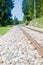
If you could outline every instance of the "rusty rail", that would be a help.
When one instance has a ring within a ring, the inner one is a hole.
[[[33,28],[28,27],[24,25],[22,26],[25,27],[31,30],[41,33],[43,33],[43,31],[38,30]]]
[[[37,50],[43,59],[43,49],[37,42],[37,41],[32,38],[21,26],[20,28],[24,34],[27,38],[27,39],[31,41],[32,45],[36,48],[34,49],[38,49]]]

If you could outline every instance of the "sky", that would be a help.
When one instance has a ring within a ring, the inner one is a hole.
[[[12,11],[12,16],[13,20],[15,15],[18,19],[19,20],[23,20],[23,16],[22,9],[22,0],[15,0],[14,5],[15,6]]]

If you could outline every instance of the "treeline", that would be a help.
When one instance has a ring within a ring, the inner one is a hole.
[[[14,25],[15,25],[21,24],[21,20],[20,22],[16,16],[14,16]]]
[[[13,24],[13,21],[11,17],[12,16],[11,11],[13,9],[14,5],[14,1],[12,0],[0,0],[0,25],[3,26],[9,25]]]
[[[34,17],[34,0],[23,0],[22,5],[22,12],[24,13],[24,17],[23,20],[26,21],[26,20],[29,21],[33,19]],[[43,16],[43,0],[36,0],[36,12],[35,10],[36,14],[36,18],[38,18],[42,16]]]

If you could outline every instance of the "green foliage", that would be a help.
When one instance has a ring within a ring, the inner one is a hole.
[[[11,20],[11,15],[12,17],[11,12],[12,8],[13,10],[14,5],[12,0],[2,0],[4,1],[0,0],[0,24],[1,26],[5,26],[9,24],[8,20]]]
[[[24,13],[24,17],[26,18],[23,19],[27,19],[25,20],[30,21],[33,17],[33,0],[29,1],[31,0],[23,0],[22,5],[22,12]]]
[[[36,24],[34,26],[34,20],[30,21],[29,25],[38,27],[43,28],[43,17],[39,18],[36,19]]]
[[[5,26],[7,27],[0,27],[0,36],[8,32],[11,28],[10,26]]]
[[[37,18],[38,18],[42,16],[43,16],[43,0],[36,0],[36,14]]]
[[[22,5],[22,12],[24,13],[24,17],[23,20],[25,20],[29,21],[33,19],[34,17],[34,0],[23,0]],[[36,17],[38,18],[42,16],[43,16],[43,0],[36,0]]]
[[[22,8],[22,12],[23,10],[24,15],[28,14],[29,4],[28,5],[29,0],[23,0],[22,6],[23,4]]]
[[[14,23],[15,25],[19,24],[19,22],[18,17],[17,19],[15,15],[14,19]]]

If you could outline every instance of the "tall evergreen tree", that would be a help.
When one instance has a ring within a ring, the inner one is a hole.
[[[24,17],[26,18],[23,18],[28,20],[28,21],[32,19],[33,11],[33,0],[29,1],[31,0],[23,0],[22,5],[22,12],[24,13]]]
[[[11,10],[13,9],[14,5],[13,0],[2,0],[4,1],[0,0],[0,25],[4,26],[5,25],[9,24],[9,20],[10,20],[12,15],[11,14]]]
[[[22,5],[22,10],[24,14],[24,15],[28,14],[29,5],[28,1],[29,3],[29,0],[23,0]]]

